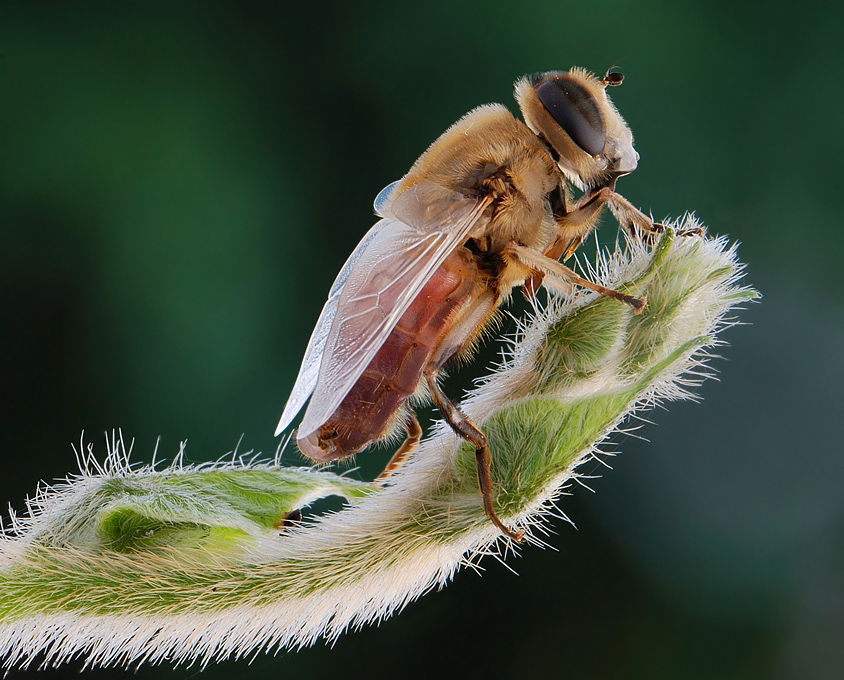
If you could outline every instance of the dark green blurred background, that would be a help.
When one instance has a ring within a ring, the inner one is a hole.
[[[217,458],[243,438],[242,449],[274,450],[273,431],[330,283],[349,252],[372,223],[371,200],[384,185],[399,177],[434,138],[471,107],[496,100],[512,106],[511,82],[522,73],[581,65],[600,72],[616,62],[628,79],[612,94],[635,134],[641,165],[618,189],[656,217],[694,209],[714,232],[738,239],[751,281],[766,297],[740,314],[747,325],[727,331],[720,378],[701,387],[702,404],[674,404],[650,414],[643,440],[617,436],[615,469],[562,501],[561,507],[579,528],[554,521],[553,551],[528,548],[510,562],[518,577],[490,558],[482,575],[469,571],[378,627],[346,635],[334,646],[211,667],[204,677],[277,678],[844,678],[844,458],[841,443],[844,331],[840,203],[842,154],[842,9],[829,2],[802,2],[791,11],[763,2],[503,2],[430,4],[255,2],[30,4],[0,7],[0,453],[3,463],[0,496],[19,510],[39,479],[60,478],[76,466],[70,446],[83,431],[98,444],[114,426],[135,439],[136,459],[149,459],[159,434],[162,454],[172,455],[184,438],[193,461]],[[495,353],[494,347],[447,389],[456,395]],[[143,668],[137,677],[190,677],[195,671]],[[374,473],[388,454],[360,456],[364,474]],[[600,238],[612,244],[617,229],[606,219]],[[41,677],[78,671],[78,664]]]

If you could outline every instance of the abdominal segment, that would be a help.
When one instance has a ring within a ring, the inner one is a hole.
[[[438,365],[432,367],[436,371],[454,352],[441,359],[443,341],[448,337],[448,346],[456,344],[458,349],[470,340],[476,330],[458,322],[477,305],[478,275],[473,255],[466,248],[459,248],[449,256],[418,294],[356,383],[327,422],[315,432],[297,442],[302,453],[314,461],[325,462],[350,456],[389,434],[405,410],[405,402],[416,390],[425,370],[434,359]],[[451,329],[458,329],[463,338],[454,338]]]

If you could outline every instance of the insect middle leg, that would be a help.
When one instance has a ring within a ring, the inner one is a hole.
[[[514,531],[506,526],[496,515],[492,502],[492,483],[490,467],[490,456],[486,437],[446,396],[436,381],[436,373],[426,373],[425,377],[431,394],[435,404],[453,430],[459,435],[475,446],[478,481],[483,500],[484,511],[493,524],[507,536],[516,541],[521,541],[524,535],[524,531]]]
[[[569,257],[596,226],[601,209],[606,201],[596,193],[583,195],[572,205],[568,207],[566,195],[563,188],[559,188],[551,197],[551,201],[557,233],[555,238],[542,254],[553,260],[558,260],[565,254],[565,260]],[[544,276],[544,272],[538,271],[525,283],[524,289],[525,297],[532,298],[542,283]]]
[[[652,245],[655,235],[662,233],[666,227],[661,223],[656,223],[609,186],[584,193],[571,206],[566,206],[565,196],[560,189],[560,195],[552,195],[552,204],[557,232],[556,237],[542,254],[552,260],[568,259],[595,227],[603,207],[607,205],[621,226],[627,230],[633,238]],[[525,283],[525,296],[532,297],[543,281],[545,273],[539,270]],[[702,235],[701,228],[680,231],[679,235],[683,236]]]
[[[514,242],[510,242],[503,248],[503,253],[519,261],[536,272],[542,273],[547,279],[550,286],[557,289],[566,294],[570,294],[570,285],[576,285],[592,290],[630,305],[636,314],[641,313],[646,304],[646,298],[633,296],[600,285],[581,277],[568,267],[537,252]]]
[[[394,471],[400,467],[411,453],[415,450],[421,440],[422,430],[419,421],[415,413],[411,411],[409,420],[405,425],[407,436],[401,445],[392,457],[382,472],[375,478],[374,482],[376,486],[381,486],[387,481]]]

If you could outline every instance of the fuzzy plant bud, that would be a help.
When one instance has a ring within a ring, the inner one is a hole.
[[[197,663],[307,645],[390,615],[433,587],[444,585],[462,565],[511,544],[484,514],[472,447],[440,422],[407,462],[380,486],[321,471],[245,460],[191,467],[178,462],[166,469],[132,466],[119,439],[111,441],[105,465],[83,451],[81,472],[59,485],[42,487],[0,541],[0,653],[7,668],[58,664],[80,656],[90,665],[135,665],[141,662]],[[708,374],[705,365],[719,330],[732,323],[728,311],[757,294],[738,283],[743,271],[734,250],[724,238],[674,237],[697,226],[689,215],[666,231],[652,250],[635,243],[601,256],[590,278],[648,301],[641,315],[619,302],[587,292],[551,298],[520,323],[503,361],[461,404],[462,411],[486,433],[491,451],[495,510],[509,526],[525,530],[525,542],[541,544],[537,530],[563,488],[577,477],[577,466],[599,455],[598,445],[634,412],[666,399],[683,399]],[[329,494],[349,500],[343,510],[290,525],[289,514]]]

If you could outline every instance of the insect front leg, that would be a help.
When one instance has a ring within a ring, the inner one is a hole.
[[[652,245],[655,236],[664,232],[665,225],[655,221],[633,205],[630,201],[610,187],[604,187],[584,194],[572,205],[567,214],[558,220],[559,237],[544,254],[556,260],[563,256],[564,261],[570,256],[594,226],[601,208],[606,204],[620,225],[627,230],[630,235],[636,239]],[[702,229],[698,227],[677,232],[681,236],[702,236]]]
[[[524,531],[515,532],[509,528],[497,517],[492,504],[492,484],[490,466],[490,456],[486,437],[446,396],[436,381],[436,373],[426,373],[425,377],[431,394],[435,404],[442,414],[446,421],[456,433],[475,446],[476,452],[477,474],[485,513],[496,527],[510,538],[518,542],[524,537]]]
[[[641,313],[646,304],[646,299],[642,297],[635,297],[594,283],[580,276],[564,265],[547,257],[541,253],[520,245],[514,242],[510,242],[505,247],[502,252],[526,265],[535,272],[540,272],[545,275],[547,285],[569,295],[571,285],[575,285],[592,290],[630,305],[636,314]]]
[[[603,188],[599,192],[606,192],[605,201],[621,226],[627,229],[633,237],[652,246],[656,235],[663,233],[666,225],[658,222],[654,222],[652,218],[646,215],[623,196],[608,188]],[[676,233],[680,236],[688,237],[695,236],[701,237],[703,233],[701,226],[690,229],[681,230]]]
[[[375,485],[379,487],[383,485],[393,473],[397,469],[402,465],[407,458],[417,447],[421,439],[422,431],[418,418],[414,412],[410,410],[410,417],[405,426],[407,436],[399,448],[394,454],[382,472],[374,481]]]

